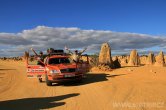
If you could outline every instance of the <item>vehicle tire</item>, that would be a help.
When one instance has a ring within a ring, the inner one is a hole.
[[[83,78],[82,77],[78,79],[74,82],[78,83],[82,83],[83,82]]]
[[[48,76],[46,75],[45,79],[46,77],[46,85],[48,86],[52,86],[52,82],[48,80]]]
[[[39,82],[42,82],[42,78],[38,78]]]
[[[74,81],[77,83],[82,83],[84,81],[81,79]]]

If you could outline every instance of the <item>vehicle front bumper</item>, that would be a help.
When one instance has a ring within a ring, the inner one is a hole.
[[[52,82],[58,83],[59,82],[71,81],[80,80],[83,78],[84,74],[80,73],[79,74],[73,73],[63,73],[65,74],[55,75],[48,75],[48,80]],[[71,76],[70,77],[70,75],[71,75]]]

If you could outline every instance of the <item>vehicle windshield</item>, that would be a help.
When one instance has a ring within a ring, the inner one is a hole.
[[[47,63],[52,64],[57,64],[70,63],[70,62],[69,58],[53,58],[49,59],[49,62]]]

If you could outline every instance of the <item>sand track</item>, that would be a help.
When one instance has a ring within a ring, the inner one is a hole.
[[[104,73],[100,72],[96,73],[88,73],[86,79],[81,83],[73,84],[75,83],[61,84],[56,84],[52,87],[48,87],[45,83],[40,83],[35,79],[31,79],[26,77],[25,68],[24,64],[21,62],[4,62],[2,61],[0,65],[0,110],[32,110],[47,109],[70,110],[129,110],[166,110],[166,97],[165,93],[166,89],[166,68],[162,67],[153,67],[153,70],[151,69],[152,67],[128,67],[115,70],[109,73]],[[122,104],[127,103],[127,106],[117,105],[118,103]],[[152,106],[152,102],[160,104]],[[146,104],[141,106],[141,103],[145,103]],[[151,103],[151,106],[146,105]],[[156,73],[152,72],[155,71]]]

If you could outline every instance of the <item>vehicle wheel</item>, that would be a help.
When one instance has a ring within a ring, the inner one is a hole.
[[[52,86],[52,82],[48,80],[48,76],[46,74],[46,85],[48,86]]]
[[[82,83],[83,82],[82,79],[80,80],[76,80],[76,83]]]
[[[83,78],[80,78],[75,81],[77,83],[82,83],[83,82]]]
[[[38,78],[39,82],[42,82],[42,78]]]

